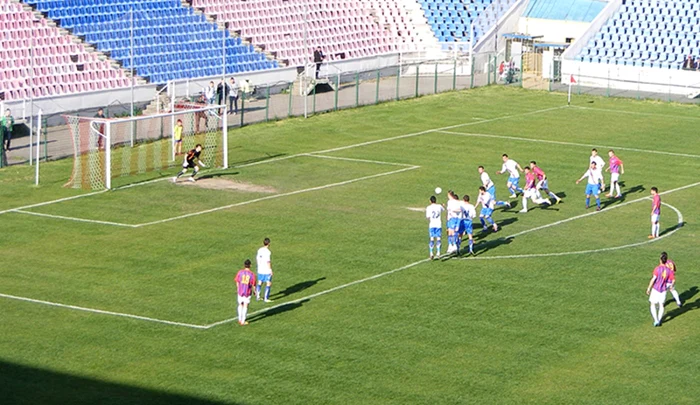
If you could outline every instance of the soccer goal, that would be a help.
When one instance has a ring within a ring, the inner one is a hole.
[[[142,179],[137,175],[144,173],[163,170],[179,165],[182,156],[177,156],[176,127],[181,124],[181,150],[184,155],[197,144],[203,145],[202,160],[209,168],[228,168],[228,158],[226,106],[183,103],[176,103],[173,112],[154,115],[109,119],[93,117],[64,116],[69,127],[74,147],[74,162],[72,174],[67,187],[98,190],[112,188],[112,179],[120,178],[119,185],[125,185]]]

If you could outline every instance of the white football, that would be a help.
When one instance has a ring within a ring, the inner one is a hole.
[[[442,190],[440,187],[436,187],[434,191],[435,191],[435,194],[439,194],[443,191]]]

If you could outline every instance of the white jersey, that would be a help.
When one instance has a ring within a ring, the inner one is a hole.
[[[605,165],[605,161],[598,155],[594,156],[590,155],[589,163],[591,163],[595,162],[596,164],[596,171],[602,171]]]
[[[429,228],[442,228],[441,215],[444,210],[443,206],[439,204],[430,204],[426,209],[426,217],[429,221]]]
[[[483,171],[480,176],[481,178],[482,184],[487,190],[492,187],[494,186],[494,184],[491,179],[487,172]]]
[[[451,199],[449,199],[447,203],[447,218],[448,220],[454,218],[461,218],[462,209],[461,202],[457,200]]]
[[[483,207],[488,208],[494,208],[495,204],[495,200],[493,198],[490,193],[486,192],[481,194],[480,193],[478,200],[482,205]]]
[[[476,217],[476,211],[474,206],[470,203],[466,202],[462,202],[463,215],[464,215],[463,219],[471,220]]]
[[[510,177],[515,178],[519,178],[520,174],[517,167],[518,167],[518,163],[512,159],[508,159],[503,163],[502,167],[501,172],[508,172]]]
[[[595,170],[589,169],[583,176],[588,178],[588,184],[593,185],[597,185],[603,182],[603,176],[602,174],[599,170]]]
[[[257,264],[257,274],[271,274],[272,272],[270,263],[271,261],[271,254],[270,249],[264,246],[258,249],[256,258]]]

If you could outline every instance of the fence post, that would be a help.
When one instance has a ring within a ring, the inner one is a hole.
[[[434,85],[434,94],[437,94],[438,86],[438,65],[436,62],[435,66]]]
[[[295,82],[291,82],[289,87],[289,91],[288,110],[288,117],[291,117],[292,115],[292,105],[293,95],[294,87],[293,89],[294,83]]]
[[[416,73],[415,92],[415,97],[417,98],[419,95],[419,68],[420,64],[417,64],[416,67]]]
[[[452,89],[453,91],[456,90],[456,71],[457,63],[456,59],[454,59],[453,64],[453,72]]]
[[[269,120],[269,113],[270,93],[270,86],[268,85],[266,89],[266,98],[265,117],[265,121],[268,122]]]
[[[381,70],[377,69],[376,80],[375,103],[376,104],[378,104],[379,100],[380,80],[380,71]]]
[[[359,72],[356,72],[355,84],[356,86],[356,94],[355,107],[358,107],[359,105]]]
[[[487,69],[487,85],[491,85],[491,58],[492,57],[488,56]]]
[[[313,90],[312,107],[312,114],[315,115],[316,113],[316,90],[317,86],[314,86]]]
[[[338,103],[339,89],[340,75],[336,76],[336,86],[334,94],[334,110],[338,111]]]
[[[245,104],[246,94],[247,93],[243,92],[241,94],[241,106],[240,113],[241,111],[240,118],[240,126],[241,128],[244,124]]]
[[[43,117],[42,126],[42,132],[44,140],[43,142],[44,144],[44,161],[47,162],[48,160],[48,142],[47,119]]]
[[[472,89],[474,86],[474,78],[475,68],[474,70],[475,59],[472,53],[470,56],[470,71],[471,69],[470,76],[470,87],[468,88]]]
[[[396,96],[396,100],[399,100],[400,98],[400,84],[401,70],[401,66],[398,66],[397,69],[397,75]]]

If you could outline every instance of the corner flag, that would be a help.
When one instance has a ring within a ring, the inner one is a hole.
[[[575,79],[573,74],[571,74],[570,77],[569,85],[568,90],[568,94],[567,105],[570,105],[571,99],[571,93],[572,85],[576,83],[577,83]]]

